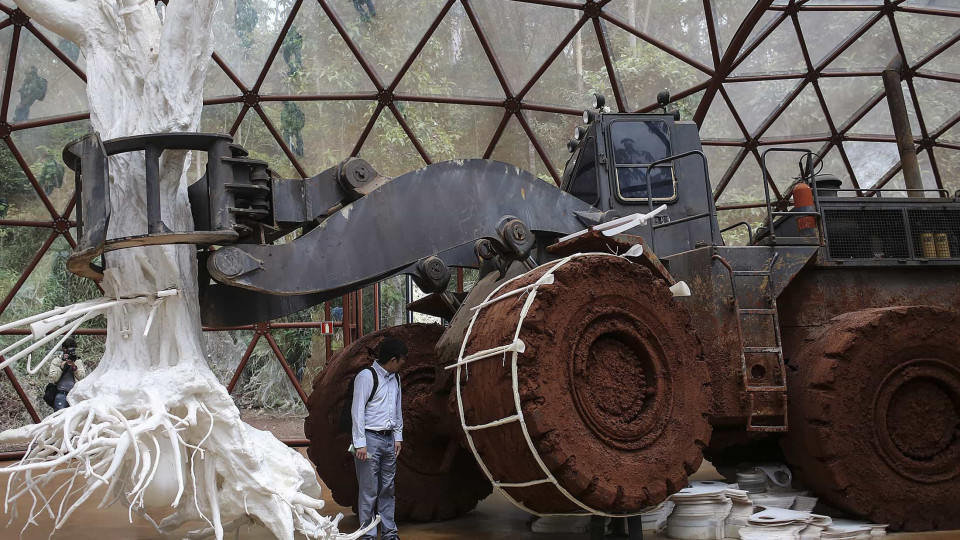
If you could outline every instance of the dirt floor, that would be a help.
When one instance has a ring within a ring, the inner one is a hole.
[[[496,494],[481,502],[476,510],[459,519],[437,523],[415,524],[400,524],[400,535],[406,540],[587,540],[587,534],[535,534],[530,531],[530,517]],[[60,538],[74,540],[179,540],[185,536],[187,528],[181,529],[172,534],[159,535],[146,523],[135,516],[132,525],[127,518],[127,511],[118,505],[105,510],[96,510],[96,502],[92,502],[76,512],[64,529],[50,537],[50,519],[37,519],[37,526],[31,526],[21,535],[24,522],[22,518],[8,524],[7,519],[1,520],[0,540],[44,540]],[[890,534],[890,540],[960,540],[960,531],[943,531],[932,533]],[[327,496],[325,513],[331,515],[341,512],[346,516],[341,523],[341,531],[353,531],[359,523],[349,509],[338,506]],[[271,534],[263,527],[247,526],[240,530],[237,540],[273,540]],[[698,479],[716,478],[714,470],[707,464],[693,478]],[[663,539],[667,537],[658,535],[646,535],[647,539]],[[235,535],[231,534],[226,537],[232,539]]]
[[[255,428],[271,432],[276,437],[282,440],[301,439],[305,439],[304,430],[304,418],[290,414],[281,414],[248,410],[241,410],[241,419],[248,424]]]

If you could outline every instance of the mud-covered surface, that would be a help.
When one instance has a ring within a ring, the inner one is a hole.
[[[453,518],[471,509],[492,490],[470,452],[461,446],[459,437],[452,438],[439,428],[450,420],[447,395],[436,395],[431,390],[435,376],[436,357],[434,347],[443,330],[439,325],[411,324],[394,327],[367,335],[337,354],[317,377],[308,404],[310,413],[305,424],[306,435],[312,441],[307,452],[324,483],[331,489],[334,499],[343,506],[356,506],[358,488],[355,474],[354,459],[346,450],[351,443],[349,433],[338,433],[337,422],[349,386],[358,372],[374,361],[380,342],[386,337],[395,337],[407,343],[409,354],[401,373],[404,440],[397,471],[397,516],[399,520],[427,521]]]
[[[747,400],[743,389],[742,370],[742,344],[738,322],[732,301],[731,281],[727,270],[718,262],[711,259],[713,251],[707,247],[675,255],[668,258],[676,278],[684,280],[691,290],[691,297],[678,297],[676,301],[686,307],[693,326],[701,337],[710,374],[712,397],[711,422],[715,432],[719,429],[733,429],[737,436],[725,437],[724,444],[736,444],[742,442],[749,435],[745,432]],[[715,443],[711,440],[711,449]]]
[[[708,442],[710,429],[705,416],[709,408],[708,378],[700,345],[684,310],[677,305],[663,282],[654,278],[649,270],[618,257],[594,255],[576,258],[555,272],[556,284],[541,287],[519,333],[527,348],[518,358],[518,387],[524,418],[537,453],[562,487],[581,502],[597,510],[615,512],[631,511],[660,502],[686,484],[687,475],[700,465],[702,447]],[[517,414],[511,383],[510,359],[497,357],[475,362],[461,378],[467,425],[480,425]],[[518,422],[471,432],[485,464],[499,482],[525,482],[545,478],[523,437],[522,426]],[[507,344],[513,341],[525,295],[514,296],[482,310],[467,343],[466,354]],[[545,484],[532,487],[507,489],[510,494],[538,512],[564,512],[577,508],[552,485]],[[531,272],[499,292],[503,293],[532,283],[551,267],[550,263]]]
[[[917,460],[932,460],[943,454],[954,444],[960,422],[958,415],[958,409],[951,398],[951,392],[933,380],[912,380],[899,387],[890,400],[887,415],[887,430],[890,439],[898,450],[908,457]]]
[[[828,503],[877,523],[889,523],[893,529],[923,530],[960,527],[960,345],[954,335],[960,324],[960,314],[940,308],[918,306],[861,310],[838,317],[799,354],[789,378],[790,432],[784,440],[783,448],[798,477]]]

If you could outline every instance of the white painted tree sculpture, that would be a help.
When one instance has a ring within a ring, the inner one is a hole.
[[[70,395],[72,406],[48,417],[42,423],[2,433],[0,440],[30,442],[23,462],[9,469],[8,501],[32,497],[30,524],[36,514],[49,513],[59,529],[75,510],[93,496],[102,497],[102,505],[124,503],[165,533],[193,520],[201,525],[190,537],[217,536],[250,521],[263,523],[277,538],[292,540],[295,531],[325,539],[337,534],[337,520],[321,516],[320,486],[309,462],[268,433],[255,430],[241,421],[237,407],[204,361],[197,291],[197,264],[193,246],[159,246],[111,252],[102,285],[108,298],[153,298],[146,302],[134,301],[107,310],[108,331],[105,353],[96,370],[78,383]],[[161,15],[152,0],[15,0],[21,9],[38,22],[77,44],[86,56],[90,121],[104,139],[148,133],[197,130],[201,114],[203,84],[212,50],[212,22],[217,0],[171,0]],[[146,232],[143,154],[131,153],[111,158],[111,238]],[[165,222],[174,230],[192,230],[187,190],[188,153],[167,151],[161,162],[161,207]],[[177,510],[158,524],[147,514],[150,508],[173,506]],[[157,291],[176,289],[178,294],[162,298],[149,324]]]

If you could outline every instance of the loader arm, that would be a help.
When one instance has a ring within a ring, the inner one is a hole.
[[[595,213],[597,209],[513,166],[495,161],[476,159],[437,163],[389,180],[359,199],[342,207],[296,240],[283,244],[233,244],[212,252],[205,266],[218,285],[209,287],[204,308],[205,319],[224,322],[227,317],[237,324],[238,306],[250,311],[252,302],[266,302],[283,311],[324,301],[402,272],[415,273],[417,262],[436,254],[445,265],[476,267],[479,262],[473,248],[479,239],[488,239],[497,251],[508,251],[512,242],[534,244],[534,238],[511,238],[513,229],[503,230],[505,219],[516,218],[538,238],[551,239],[584,228],[576,214]],[[271,310],[263,305],[262,314]]]
[[[103,141],[93,133],[67,146],[63,159],[76,173],[80,241],[67,262],[72,272],[98,281],[104,269],[93,261],[118,249],[167,244],[190,244],[219,247],[199,252],[201,318],[206,325],[233,326],[269,320],[301,310],[399,273],[409,273],[426,292],[443,292],[452,267],[502,267],[513,260],[525,260],[530,267],[546,259],[545,245],[608,217],[603,212],[512,165],[483,159],[442,162],[393,178],[381,176],[365,161],[353,157],[309,179],[278,179],[263,161],[253,159],[227,135],[188,133],[160,133]],[[125,237],[109,238],[109,156],[136,151],[145,151],[146,229]],[[172,231],[164,222],[160,203],[159,162],[164,151],[191,150],[207,153],[206,174],[189,188],[194,230]],[[298,231],[303,234],[288,243],[273,243]]]

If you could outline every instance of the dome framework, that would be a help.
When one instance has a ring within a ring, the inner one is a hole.
[[[214,31],[217,42],[204,93],[203,131],[227,132],[284,176],[306,178],[350,156],[363,156],[386,174],[398,174],[442,159],[484,157],[512,163],[558,183],[567,155],[564,145],[591,91],[602,92],[614,111],[655,111],[657,91],[669,87],[672,106],[700,125],[722,224],[760,220],[764,204],[759,164],[761,152],[773,146],[807,146],[816,152],[828,171],[856,190],[905,187],[879,73],[895,53],[905,58],[904,89],[925,187],[952,194],[960,185],[960,6],[941,0],[762,0],[752,4],[735,0],[680,0],[667,6],[647,0],[222,0]],[[73,278],[64,271],[64,253],[75,246],[73,178],[60,159],[61,146],[87,130],[85,60],[75,46],[36,24],[8,0],[0,0],[0,57],[3,85],[0,101],[0,241],[8,244],[0,258],[0,323],[55,302],[73,302],[99,294],[94,284]],[[245,384],[244,369],[256,357],[275,357],[297,399],[306,400],[298,371],[314,329],[331,318],[331,304],[282,321],[211,332],[234,332],[231,359],[221,372],[229,389]],[[385,300],[378,285],[343,298],[343,344],[384,323]],[[6,377],[32,420],[37,421],[38,382],[21,385],[16,372],[7,367]],[[780,200],[795,166],[773,163],[770,189]],[[92,350],[106,330],[101,326],[82,329]],[[332,338],[326,337],[324,358],[332,354]]]

